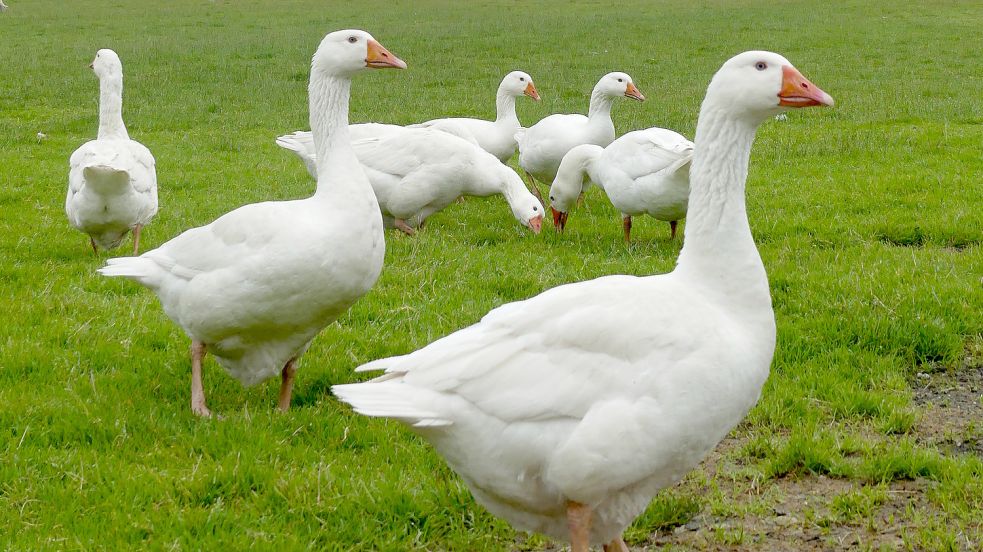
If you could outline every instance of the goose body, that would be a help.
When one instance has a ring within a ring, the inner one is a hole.
[[[154,158],[149,150],[138,142],[130,139],[122,119],[122,66],[118,55],[111,50],[103,49],[98,51],[91,66],[100,80],[100,121],[97,139],[85,143],[74,152],[70,159],[69,184],[65,207],[70,225],[89,235],[94,252],[98,247],[109,249],[117,247],[132,229],[134,233],[134,254],[138,251],[140,229],[151,221],[158,209],[157,185]]]
[[[635,86],[630,76],[624,73],[612,72],[601,78],[592,91],[588,115],[572,114],[556,114],[548,116],[529,128],[516,133],[519,152],[519,166],[532,178],[545,183],[552,182],[563,156],[572,148],[581,144],[593,144],[604,147],[615,139],[615,130],[610,114],[614,100],[619,97],[627,97],[641,101],[645,99]],[[538,189],[533,181],[533,188]]]
[[[240,207],[201,227],[190,229],[159,247],[140,256],[111,259],[100,271],[103,275],[127,277],[156,292],[166,314],[192,338],[192,409],[199,415],[209,415],[200,381],[201,362],[206,350],[234,377],[247,386],[277,375],[283,376],[279,407],[288,408],[296,362],[316,335],[373,286],[382,268],[384,253],[382,222],[375,196],[349,144],[347,120],[350,76],[366,67],[406,67],[365,32],[351,30],[332,32],[323,39],[313,59],[310,88],[311,121],[316,149],[327,162],[319,166],[318,189],[312,197],[300,200],[264,202]]]
[[[686,215],[689,192],[689,167],[695,145],[677,132],[654,127],[648,129],[630,132],[620,137],[605,148],[591,144],[580,145],[572,149],[564,156],[549,193],[555,228],[563,230],[569,212],[575,205],[588,179],[603,189],[611,202],[622,214],[626,242],[630,237],[631,217],[644,214],[671,223],[671,238],[675,236],[676,223]]]
[[[681,479],[742,419],[757,400],[768,374],[775,346],[776,330],[767,278],[745,217],[744,188],[750,151],[757,125],[784,108],[833,103],[831,98],[802,77],[785,58],[770,52],[745,52],[726,62],[710,83],[700,114],[690,178],[689,220],[683,249],[673,273],[643,277],[611,276],[557,287],[530,299],[498,307],[475,324],[407,355],[370,362],[359,370],[385,369],[385,374],[366,383],[334,386],[334,393],[361,414],[399,419],[433,444],[487,509],[517,527],[571,541],[573,552],[585,552],[591,544],[604,544],[607,550],[628,550],[620,535],[659,490]]]
[[[478,196],[502,194],[519,223],[539,233],[544,213],[543,205],[526,189],[517,173],[480,147],[454,134],[433,128],[414,128],[377,124],[359,124],[350,126],[354,150],[375,192],[386,225],[410,233],[430,216],[446,207],[463,195]],[[297,132],[277,138],[277,143],[301,157],[309,169],[316,166],[316,157],[310,150],[309,133]]]
[[[451,132],[459,136],[461,128],[472,136],[480,147],[497,158],[504,164],[514,155],[517,145],[515,135],[522,128],[515,111],[515,99],[524,95],[538,101],[540,98],[531,77],[526,72],[514,71],[506,75],[500,83],[496,96],[496,117],[494,121],[472,118],[441,118],[410,126],[434,128]]]

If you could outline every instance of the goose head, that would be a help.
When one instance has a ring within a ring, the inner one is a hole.
[[[89,66],[95,73],[99,79],[103,79],[107,77],[122,77],[122,65],[119,57],[112,49],[100,49]]]
[[[595,159],[601,155],[603,148],[593,144],[581,144],[567,152],[562,159],[549,191],[549,200],[555,229],[558,233],[563,231],[571,210],[576,204],[589,177],[589,171]]]
[[[515,218],[524,226],[530,229],[534,233],[538,235],[541,231],[545,210],[542,204],[526,187],[521,178],[513,169],[499,163],[500,167],[498,172],[502,181],[501,188],[506,191],[506,197]]]
[[[595,94],[599,93],[605,96],[614,98],[619,97],[625,97],[640,101],[644,101],[645,97],[635,86],[632,79],[628,74],[621,72],[613,72],[605,75],[599,80],[594,89]]]
[[[359,30],[342,30],[327,34],[321,42],[314,56],[311,69],[326,74],[342,76],[349,76],[366,68],[393,68],[406,69],[406,63],[394,55],[373,38],[369,33]]]
[[[511,96],[517,97],[524,95],[528,96],[535,100],[539,101],[540,97],[530,75],[521,71],[513,71],[506,75],[501,83],[499,88]]]
[[[725,108],[735,116],[748,119],[751,123],[756,124],[790,109],[814,106],[831,106],[835,103],[831,96],[809,81],[784,57],[776,53],[764,51],[749,51],[737,55],[726,62],[714,76],[709,85],[706,98],[716,107]]]
[[[571,171],[558,171],[549,192],[550,207],[554,225],[554,229],[558,232],[563,232],[571,210],[577,201],[582,188],[583,174],[579,171],[575,174]]]

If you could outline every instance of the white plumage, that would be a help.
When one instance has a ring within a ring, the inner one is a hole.
[[[540,97],[530,76],[523,71],[513,71],[506,75],[500,83],[496,96],[496,117],[494,121],[472,118],[441,118],[410,126],[435,128],[459,134],[460,128],[470,134],[481,148],[495,156],[503,163],[507,162],[515,152],[517,145],[515,135],[522,128],[515,111],[515,99],[524,95],[538,101]]]
[[[463,195],[478,196],[501,194],[509,205],[514,216],[520,223],[538,233],[544,216],[544,206],[527,189],[515,171],[481,148],[459,137],[467,132],[456,128],[449,120],[443,130],[431,128],[412,128],[381,124],[358,124],[350,126],[353,148],[375,192],[387,227],[394,227],[411,234],[431,215],[443,209]],[[277,138],[277,144],[297,154],[304,162],[310,172],[316,168],[316,157],[311,148],[310,132],[299,131]]]
[[[407,355],[370,362],[362,370],[385,369],[385,375],[366,383],[334,386],[334,393],[364,415],[398,418],[432,443],[469,486],[480,503],[518,528],[571,540],[574,552],[586,551],[590,543],[607,545],[608,550],[628,550],[619,536],[659,490],[683,478],[754,405],[767,378],[775,344],[776,330],[766,274],[755,246],[745,212],[744,189],[750,150],[757,124],[785,108],[832,103],[832,99],[801,76],[783,57],[768,52],[747,52],[729,60],[713,78],[701,110],[691,171],[691,192],[685,244],[673,273],[646,277],[610,276],[554,288],[533,298],[496,308],[479,322]]]
[[[605,148],[591,144],[580,145],[570,150],[563,158],[549,193],[555,228],[562,232],[570,211],[576,204],[588,181],[592,181],[603,188],[611,202],[622,214],[625,240],[629,242],[632,216],[645,214],[670,223],[671,231],[670,239],[675,237],[677,221],[685,217],[689,193],[689,167],[694,148],[694,144],[678,133],[665,129],[653,127],[648,129],[630,132],[620,137]]]
[[[350,77],[366,67],[406,67],[366,32],[353,30],[328,33],[313,57],[310,86],[310,115],[316,149],[327,162],[320,165],[317,192],[308,199],[250,204],[231,211],[210,224],[187,231],[154,250],[137,257],[111,259],[100,271],[103,275],[128,277],[157,293],[165,312],[192,338],[192,410],[201,415],[209,415],[200,381],[201,362],[206,347],[230,374],[247,386],[279,374],[283,376],[279,408],[288,409],[295,364],[317,333],[371,288],[381,271],[385,249],[381,217],[374,194],[350,146],[347,121]]]
[[[97,139],[85,143],[74,152],[70,159],[69,183],[65,207],[69,221],[73,227],[89,235],[93,250],[97,252],[97,246],[108,250],[117,247],[132,229],[134,233],[134,254],[138,251],[140,231],[154,216],[158,209],[157,185],[154,158],[148,149],[138,142],[130,139],[122,119],[122,65],[117,53],[108,49],[100,49],[91,65],[100,82],[100,113]]]
[[[614,100],[621,96],[643,101],[644,97],[635,86],[630,76],[620,72],[612,72],[602,77],[592,91],[588,115],[572,114],[555,114],[544,118],[531,127],[516,133],[519,152],[519,165],[531,178],[544,183],[552,182],[563,156],[572,148],[581,144],[593,144],[605,147],[615,139],[615,130],[610,114]],[[536,184],[530,180],[531,189],[538,191]]]

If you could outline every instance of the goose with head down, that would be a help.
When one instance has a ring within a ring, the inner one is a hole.
[[[484,197],[499,194],[506,200],[516,221],[539,234],[544,216],[544,206],[525,186],[516,172],[476,144],[465,139],[467,132],[461,128],[446,128],[457,124],[447,121],[443,130],[432,128],[414,128],[372,123],[351,125],[352,146],[374,190],[387,228],[396,228],[411,236],[432,215],[446,207],[462,196]],[[300,131],[276,138],[277,144],[299,156],[312,174],[317,165],[316,154],[312,151],[309,133]]]
[[[556,287],[528,300],[508,304],[491,311],[481,321],[409,354],[370,362],[358,370],[385,370],[385,374],[369,382],[333,386],[334,394],[361,414],[398,419],[433,444],[470,488],[478,502],[519,529],[540,532],[572,543],[572,552],[586,552],[592,544],[602,544],[607,552],[628,550],[620,535],[659,490],[681,480],[747,413],[760,396],[775,349],[776,328],[766,272],[753,240],[745,208],[745,186],[752,143],[759,124],[785,109],[832,104],[832,98],[803,77],[785,58],[772,52],[754,51],[740,54],[726,62],[711,80],[700,113],[690,174],[689,212],[684,245],[674,272],[644,277],[617,275]]]
[[[351,147],[348,132],[348,109],[351,78],[362,69],[407,66],[362,30],[335,31],[324,37],[313,57],[309,88],[310,122],[319,159],[317,190],[311,198],[289,201],[272,201],[247,205],[227,213],[208,225],[188,230],[157,248],[138,257],[111,258],[99,273],[130,278],[157,293],[166,314],[192,339],[191,408],[197,415],[210,416],[201,382],[202,363],[207,349],[227,372],[247,386],[280,375],[279,409],[288,409],[298,361],[316,335],[372,287],[381,272],[385,249],[382,220],[374,193]]]
[[[685,217],[689,193],[689,167],[695,145],[678,133],[665,129],[654,127],[648,129],[630,132],[620,137],[605,148],[591,144],[580,145],[572,149],[564,156],[549,192],[549,196],[555,229],[562,232],[571,210],[584,190],[585,183],[592,181],[602,188],[611,202],[622,214],[625,241],[629,242],[633,216],[645,214],[670,223],[670,240],[675,237],[678,221]]]

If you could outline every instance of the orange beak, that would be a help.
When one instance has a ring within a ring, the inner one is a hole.
[[[367,44],[366,67],[375,68],[393,68],[404,69],[407,67],[406,63],[391,53],[377,41],[370,39]]]
[[[529,226],[532,231],[536,234],[540,234],[543,218],[542,214],[535,217],[529,220]]]
[[[829,107],[835,104],[831,96],[813,84],[807,79],[794,67],[786,65],[783,69],[783,75],[782,88],[778,94],[780,106],[797,108],[824,105]]]
[[[568,213],[559,211],[552,207],[551,206],[551,210],[553,217],[553,221],[555,229],[559,232],[563,231],[568,217]]]
[[[537,101],[539,101],[540,97],[533,83],[530,81],[524,91],[524,95],[528,96]]]
[[[644,95],[637,89],[633,83],[629,82],[626,87],[625,96],[639,101],[644,101],[645,99]]]

